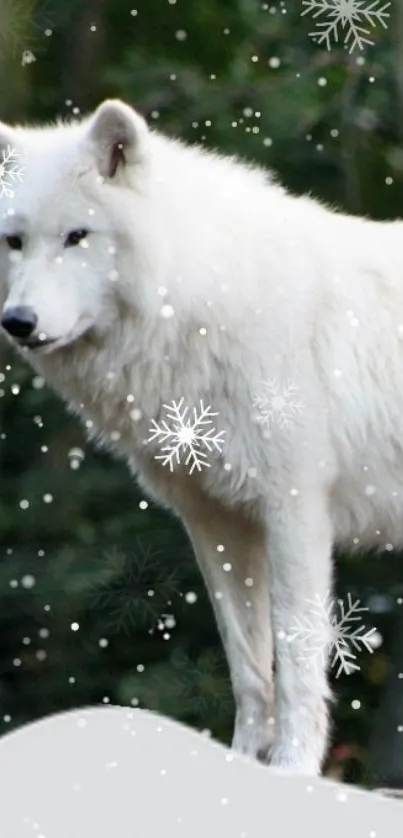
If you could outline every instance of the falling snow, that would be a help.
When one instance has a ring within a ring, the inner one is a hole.
[[[337,678],[343,673],[348,675],[360,670],[355,652],[365,650],[372,654],[378,642],[379,634],[375,628],[367,629],[362,623],[362,612],[368,612],[368,608],[361,605],[360,600],[353,600],[352,594],[347,594],[347,604],[342,600],[334,600],[328,594],[322,598],[318,596],[313,600],[307,600],[310,607],[309,612],[305,617],[295,619],[294,625],[290,627],[287,638],[289,642],[297,641],[301,648],[300,660],[306,661],[307,666],[325,665],[330,655],[330,667],[335,670]],[[331,631],[329,640],[329,625]]]
[[[221,453],[224,442],[223,438],[225,431],[217,432],[213,424],[213,417],[218,416],[218,413],[213,413],[210,406],[206,407],[201,399],[199,410],[193,407],[193,416],[183,398],[178,402],[172,401],[171,405],[163,404],[168,418],[160,422],[152,421],[153,426],[150,430],[150,436],[146,443],[157,441],[161,446],[161,454],[155,455],[155,459],[161,461],[163,466],[169,465],[171,473],[174,469],[174,465],[184,464],[189,470],[189,474],[210,467],[208,460],[208,454],[214,451]]]
[[[285,430],[291,427],[295,422],[297,416],[303,412],[304,408],[304,403],[298,396],[298,388],[293,382],[287,382],[282,388],[275,379],[273,379],[263,383],[261,392],[253,397],[253,407],[257,409],[255,417],[258,423],[262,425],[265,429],[270,430],[276,426],[281,430]]]
[[[122,631],[128,634],[141,623],[145,625],[155,625],[161,617],[161,612],[165,613],[172,599],[180,595],[179,580],[176,568],[168,570],[165,564],[161,564],[159,553],[143,545],[140,539],[137,538],[135,546],[127,556],[115,549],[106,552],[98,581],[94,580],[88,591],[88,605],[95,610],[102,608],[105,632],[115,634]]]
[[[2,149],[0,163],[0,197],[12,197],[14,193],[13,186],[16,182],[21,182],[24,174],[24,171],[19,164],[20,155],[8,144],[5,149]]]
[[[357,48],[363,50],[365,46],[373,45],[374,41],[370,39],[371,32],[379,23],[385,30],[387,26],[387,19],[391,16],[387,10],[391,6],[391,2],[382,3],[383,0],[342,0],[302,0],[302,6],[306,7],[301,13],[301,17],[310,13],[316,24],[315,30],[310,32],[309,36],[320,46],[324,45],[330,51],[332,43],[338,44],[341,40],[350,54]]]

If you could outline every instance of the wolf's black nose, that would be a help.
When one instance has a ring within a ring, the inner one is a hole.
[[[32,308],[28,306],[17,306],[6,309],[3,313],[1,321],[1,325],[12,337],[19,338],[26,338],[30,336],[36,328],[38,320],[37,316]]]

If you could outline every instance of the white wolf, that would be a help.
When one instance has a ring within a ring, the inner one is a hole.
[[[3,307],[2,325],[24,356],[84,419],[91,432],[127,461],[140,482],[157,500],[173,509],[186,526],[209,591],[229,661],[236,704],[234,747],[286,770],[316,774],[320,769],[328,740],[326,663],[311,670],[301,658],[301,645],[288,640],[290,626],[309,617],[326,645],[331,633],[311,611],[310,600],[326,597],[331,586],[333,546],[403,544],[403,272],[403,224],[374,222],[338,214],[310,199],[290,196],[261,170],[167,138],[148,129],[143,119],[125,103],[108,101],[81,123],[41,128],[0,126],[0,147],[22,155],[25,177],[0,202],[0,269]],[[182,399],[190,409],[210,405],[225,447],[210,445],[208,466],[189,474],[189,465],[175,461],[172,469],[160,462],[160,437],[151,430],[166,420],[166,407]],[[276,662],[275,723],[273,717],[273,656]]]

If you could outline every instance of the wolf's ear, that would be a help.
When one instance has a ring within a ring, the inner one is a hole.
[[[114,178],[119,169],[140,163],[144,158],[147,141],[148,130],[145,120],[130,107],[119,100],[107,100],[96,110],[91,120],[89,136],[92,144],[100,174],[107,178]]]

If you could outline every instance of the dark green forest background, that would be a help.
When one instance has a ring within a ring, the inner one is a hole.
[[[84,114],[107,96],[117,96],[136,106],[156,128],[204,145],[239,154],[275,170],[286,186],[297,192],[306,191],[352,212],[383,219],[403,215],[403,0],[392,0],[388,29],[374,29],[374,45],[350,55],[341,42],[329,51],[316,45],[309,36],[313,20],[301,16],[302,2],[242,0],[0,0],[0,119],[6,121],[47,120]],[[110,702],[146,706],[181,720],[229,743],[232,734],[233,708],[228,673],[207,596],[187,540],[178,523],[139,493],[125,467],[87,445],[80,427],[39,378],[2,345],[0,367],[0,732],[66,708]],[[376,626],[384,641],[374,655],[360,654],[360,672],[334,680],[335,695],[333,742],[326,772],[352,782],[403,785],[403,561],[390,544],[384,554],[337,558],[337,591],[344,598],[349,591],[370,609],[365,622]]]

